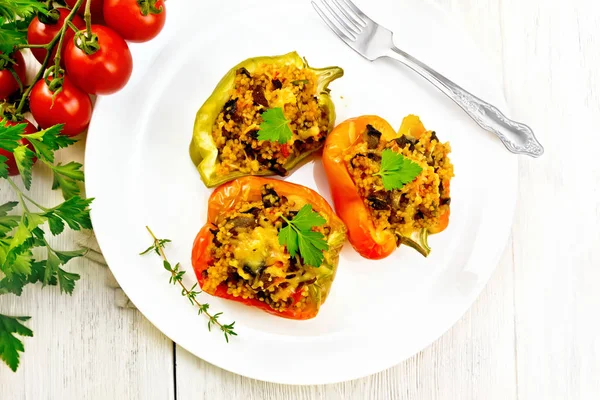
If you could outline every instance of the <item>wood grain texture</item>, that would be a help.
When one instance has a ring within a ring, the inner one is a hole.
[[[594,153],[600,143],[596,128],[600,120],[600,96],[598,91],[600,75],[599,38],[596,34],[600,21],[597,5],[584,1],[566,2],[555,0],[545,2],[543,7],[516,0],[503,0],[502,5],[505,80],[512,83],[505,86],[507,97],[518,117],[526,118],[536,128],[547,148],[546,156],[536,161],[523,159],[521,163],[520,199],[514,227],[515,308],[519,398],[600,399],[599,309],[600,303],[597,286],[600,275],[600,257],[598,253],[600,211],[600,166]]]
[[[596,249],[600,241],[600,163],[593,151],[600,143],[600,35],[600,12],[595,0],[436,0],[441,6],[455,13],[480,47],[484,49],[504,82],[504,92],[514,117],[530,123],[547,149],[540,160],[520,159],[520,197],[512,235],[499,267],[478,300],[453,328],[418,355],[389,370],[360,380],[325,386],[284,386],[255,381],[223,371],[176,347],[176,390],[178,399],[412,399],[501,399],[600,399],[600,293],[600,256]],[[107,286],[108,271],[86,260],[69,266],[84,276],[72,298],[60,295],[52,288],[31,288],[20,298],[0,296],[0,313],[32,315],[31,325],[37,336],[26,340],[27,351],[17,375],[0,366],[0,399],[175,399],[171,343],[136,311],[115,308],[114,290]],[[32,195],[50,203],[59,201],[56,195],[37,185]],[[66,235],[57,245],[68,247],[74,238]],[[7,200],[7,190],[0,190],[0,200]],[[81,148],[71,152],[81,156]]]

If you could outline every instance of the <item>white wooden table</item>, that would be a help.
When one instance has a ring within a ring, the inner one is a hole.
[[[30,324],[36,336],[25,340],[26,349],[19,371],[14,374],[0,364],[0,400],[43,399],[325,399],[600,399],[600,252],[595,250],[600,246],[600,164],[596,150],[600,142],[600,10],[596,0],[437,0],[442,6],[455,12],[501,73],[506,97],[516,119],[530,123],[547,149],[543,159],[520,158],[520,196],[511,239],[491,281],[473,306],[454,327],[428,348],[394,368],[363,379],[335,385],[311,387],[292,387],[253,381],[216,368],[182,350],[153,327],[138,311],[116,307],[107,269],[84,259],[69,266],[83,276],[72,297],[60,295],[56,288],[29,287],[22,297],[0,296],[0,314],[33,316]],[[59,201],[58,194],[49,192],[50,178],[39,171],[32,196],[51,204]],[[83,157],[81,145],[64,158]],[[73,236],[65,235],[60,244],[65,248],[72,245]],[[7,201],[9,190],[0,190],[0,201]]]

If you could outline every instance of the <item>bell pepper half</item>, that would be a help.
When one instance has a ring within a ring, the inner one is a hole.
[[[326,135],[333,129],[335,121],[335,108],[329,93],[328,85],[334,80],[343,75],[343,70],[338,67],[331,67],[319,69],[309,67],[308,63],[295,52],[279,56],[250,58],[240,63],[227,72],[197,113],[191,142],[189,148],[189,152],[192,160],[200,174],[202,180],[207,187],[212,187],[242,176],[251,175],[284,175],[316,151],[322,148],[324,141],[306,151],[299,151],[286,157],[285,162],[273,169],[265,168],[250,172],[233,170],[224,174],[217,171],[220,160],[220,150],[213,137],[213,129],[215,129],[215,122],[221,113],[225,110],[236,112],[234,104],[237,99],[232,97],[232,91],[235,87],[236,75],[241,72],[249,77],[253,76],[254,72],[262,66],[269,64],[282,67],[291,66],[312,71],[315,76],[314,89],[314,97],[317,101],[320,109],[327,113],[328,123]],[[285,107],[286,102],[295,102],[294,96],[287,93],[287,97],[282,95],[279,103],[279,107]],[[256,102],[268,106],[267,101],[261,92],[253,93]],[[281,150],[284,154],[288,153],[289,147]],[[252,123],[261,124],[259,118]],[[303,83],[292,81],[296,86]],[[273,84],[282,85],[274,79]]]
[[[418,117],[411,115],[405,118],[400,129],[397,133],[387,121],[377,116],[368,115],[346,120],[337,126],[328,136],[323,153],[323,162],[330,186],[336,211],[347,227],[349,240],[356,251],[364,257],[370,259],[381,259],[387,257],[401,244],[405,244],[415,249],[425,256],[429,254],[431,250],[427,242],[428,235],[441,232],[448,226],[450,212],[449,198],[436,224],[428,228],[414,231],[409,234],[400,235],[392,229],[377,227],[374,221],[370,207],[361,195],[349,171],[344,158],[349,148],[369,131],[379,132],[382,139],[388,142],[400,138],[413,141],[418,141],[426,131],[423,125]],[[449,197],[449,180],[443,183],[445,195]]]
[[[200,287],[211,295],[240,302],[281,317],[301,320],[315,317],[328,295],[335,275],[341,249],[346,239],[346,227],[326,201],[316,192],[303,186],[275,179],[248,176],[226,183],[217,188],[209,198],[207,222],[196,237],[192,253],[192,262]],[[306,204],[311,205],[313,211],[317,212],[327,221],[323,227],[328,249],[323,251],[323,262],[319,267],[305,266],[300,256],[291,257],[286,247],[278,242],[278,231],[276,226],[272,226],[272,221],[281,221],[280,215],[293,215]]]

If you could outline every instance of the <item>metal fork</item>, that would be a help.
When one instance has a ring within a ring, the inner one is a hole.
[[[375,22],[365,14],[354,4],[349,0],[320,0],[322,7],[312,0],[312,4],[315,10],[332,31],[350,47],[365,58],[372,61],[382,57],[389,57],[404,64],[419,74],[435,86],[456,103],[482,128],[495,134],[502,142],[508,150],[516,154],[524,154],[533,157],[538,157],[542,155],[544,150],[531,129],[526,125],[512,120],[507,117],[497,108],[472,94],[415,58],[395,46],[393,40],[393,32]]]

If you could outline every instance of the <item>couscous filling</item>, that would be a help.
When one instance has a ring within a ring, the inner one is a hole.
[[[377,229],[391,229],[396,233],[400,242],[400,236],[409,237],[412,233],[425,229],[429,230],[438,225],[440,219],[450,208],[450,181],[453,176],[453,166],[448,157],[450,150],[450,143],[441,143],[433,131],[424,132],[418,139],[404,136],[388,141],[369,124],[358,140],[346,151],[344,159],[348,170],[366,205],[371,213]],[[399,153],[416,163],[423,169],[413,182],[409,182],[399,189],[385,190],[381,176],[376,175],[381,169],[382,151],[388,149]]]
[[[289,160],[297,157],[302,153],[309,152],[321,146],[328,132],[329,117],[327,108],[319,104],[317,89],[317,78],[314,72],[306,68],[299,68],[293,65],[261,64],[251,74],[245,67],[236,70],[235,83],[228,100],[216,119],[212,131],[212,137],[219,151],[219,161],[216,174],[228,174],[232,172],[251,174],[261,171],[271,171],[280,175],[286,175],[285,165]],[[259,127],[262,121],[261,114],[269,108],[281,108],[293,133],[292,138],[285,144],[258,139]]]
[[[201,289],[212,294],[222,285],[226,285],[227,294],[245,299],[256,299],[269,305],[273,310],[283,311],[292,307],[302,307],[307,302],[310,286],[316,284],[318,269],[313,267],[303,265],[299,254],[292,258],[284,246],[279,243],[278,232],[286,223],[283,217],[291,221],[302,205],[300,199],[295,200],[278,194],[271,185],[264,185],[261,190],[263,198],[259,201],[241,202],[234,209],[222,214],[212,231],[213,237],[212,242],[207,249],[212,257],[212,264],[202,272],[205,279]],[[312,229],[323,234],[327,240],[332,229],[326,224]]]

